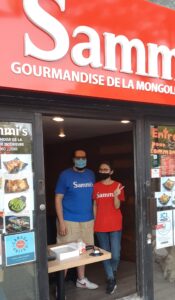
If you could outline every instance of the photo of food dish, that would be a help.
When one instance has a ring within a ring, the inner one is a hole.
[[[21,196],[16,198],[11,199],[8,203],[8,206],[10,210],[16,213],[18,213],[22,211],[26,208],[26,198],[25,196]]]
[[[6,226],[5,227],[7,233],[11,233],[22,232],[28,230],[30,230],[30,217],[28,216],[23,216],[19,217],[15,216],[6,216],[5,219]]]
[[[5,185],[4,187],[5,193],[14,193],[21,192],[25,191],[29,189],[29,186],[26,178],[22,178],[24,179],[7,180],[9,179],[5,180]]]
[[[13,174],[17,173],[23,170],[23,169],[29,164],[25,163],[18,158],[16,157],[17,158],[8,161],[4,161],[3,163],[5,167],[8,172],[8,173]]]
[[[160,203],[160,204],[165,205],[168,203],[171,198],[172,197],[168,195],[164,193],[164,194],[161,195],[158,199]]]
[[[175,182],[175,181],[172,180],[168,178],[163,184],[164,188],[169,191],[170,191],[174,188]]]

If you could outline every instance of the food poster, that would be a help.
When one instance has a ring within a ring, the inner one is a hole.
[[[155,193],[156,203],[158,205],[156,205],[158,208],[163,207],[167,207],[172,206],[172,193],[170,192],[157,192]]]
[[[4,175],[4,183],[3,187],[4,191],[3,195],[4,199],[4,210],[6,214],[8,213],[12,213],[12,212],[20,214],[21,212],[25,213],[24,212],[28,213],[32,210],[34,209],[34,200],[33,183],[33,179],[31,171],[30,173],[26,173],[17,175]]]
[[[34,192],[33,181],[32,152],[32,124],[26,123],[4,122],[0,122],[0,229],[1,233],[6,235],[5,240],[6,245],[5,249],[6,253],[6,261],[7,265],[11,265],[18,264],[33,260],[35,256],[35,245],[33,229]]]
[[[174,176],[172,177],[161,177],[160,180],[160,192],[155,192],[155,196],[157,204],[157,207],[171,207],[175,206],[175,178]]]
[[[13,154],[2,154],[1,157],[1,169],[3,174],[21,174],[24,172],[28,171],[32,172],[31,159],[31,154],[17,154],[19,155]]]
[[[31,230],[33,227],[32,212],[34,209],[34,198],[33,181],[32,158],[32,125],[28,123],[1,122],[0,125],[0,211],[3,216],[3,233],[11,233],[20,232],[26,230]]]
[[[166,208],[165,207],[170,208],[175,207],[175,178],[174,176],[172,177],[167,177],[155,178],[151,180],[152,184],[151,185],[154,196],[154,197],[156,200],[157,206],[158,208],[162,207]]]
[[[171,210],[163,210],[157,212],[157,216],[156,235],[156,249],[159,249],[167,247],[173,246],[174,231],[173,230],[173,211]]]
[[[35,242],[35,236],[34,232],[29,232],[25,233],[10,235],[5,236],[5,246],[6,262],[6,266],[10,266],[15,265],[26,263],[37,260],[36,259]]]
[[[5,228],[4,230],[6,234],[10,234],[22,232],[28,231],[33,229],[33,221],[32,214],[31,212],[28,214],[24,214],[16,215],[18,214],[5,215]]]

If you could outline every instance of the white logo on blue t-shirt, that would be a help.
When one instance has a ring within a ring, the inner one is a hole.
[[[79,183],[76,181],[73,182],[73,187],[76,188],[80,188],[93,187],[93,183],[91,182],[83,183]]]

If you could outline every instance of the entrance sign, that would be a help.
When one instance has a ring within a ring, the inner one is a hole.
[[[3,87],[88,96],[151,103],[175,105],[175,86],[174,82],[175,76],[175,67],[174,63],[175,51],[175,40],[172,26],[175,15],[175,11],[165,8],[143,0],[138,1],[132,0],[117,0],[108,2],[107,0],[91,2],[74,0],[21,0],[1,0],[0,9],[0,26],[7,29],[0,31],[0,37],[3,42],[0,55],[1,68],[0,77],[0,86]],[[164,15],[166,21],[162,22],[157,16]]]

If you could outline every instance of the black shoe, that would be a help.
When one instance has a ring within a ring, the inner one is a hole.
[[[116,282],[114,279],[109,279],[108,281],[107,279],[107,284],[106,293],[111,294],[113,294],[117,287]]]

